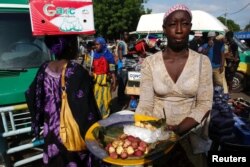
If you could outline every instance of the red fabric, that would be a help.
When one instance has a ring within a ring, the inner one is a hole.
[[[144,40],[143,40],[139,41],[139,42],[135,44],[135,50],[140,53],[144,53],[145,51],[145,44],[146,44]]]
[[[101,58],[95,59],[93,61],[93,65],[94,69],[93,69],[95,74],[107,74],[109,70],[109,66],[108,62],[105,58],[104,56],[99,57]]]

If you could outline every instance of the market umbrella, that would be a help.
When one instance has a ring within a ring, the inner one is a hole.
[[[193,17],[192,22],[192,30],[197,31],[214,31],[223,32],[228,31],[228,28],[215,17],[212,15],[206,12],[199,10],[193,10],[192,13]]]
[[[210,14],[204,11],[198,10],[191,10],[193,18],[192,21],[192,30],[197,31],[214,31],[223,32],[228,31],[228,28],[217,19],[217,18]],[[155,13],[153,14],[146,14],[141,16],[137,26],[137,28],[135,32],[131,32],[131,34],[136,33],[163,33],[162,25],[163,21],[164,13]]]

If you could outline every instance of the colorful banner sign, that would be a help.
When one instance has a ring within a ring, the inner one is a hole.
[[[32,27],[32,32],[34,36],[45,35],[73,34],[94,34],[95,32],[94,26],[93,9],[93,5],[92,0],[30,0],[30,11]]]

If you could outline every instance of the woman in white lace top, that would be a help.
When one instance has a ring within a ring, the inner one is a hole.
[[[192,50],[188,49],[188,39],[192,24],[191,25],[192,16],[191,12],[185,5],[177,4],[168,10],[164,16],[163,25],[163,30],[168,40],[168,44],[164,50],[146,58],[143,63],[141,71],[140,100],[136,112],[137,113],[153,116],[160,118],[164,117],[163,111],[164,111],[167,119],[167,130],[171,130],[180,135],[184,134],[200,123],[204,116],[212,107],[213,92],[212,69],[210,61],[207,56],[198,53]],[[187,137],[180,142],[181,148],[176,146],[175,150],[185,150],[186,154],[192,165],[198,166],[202,165],[203,167],[205,161],[202,161],[202,156],[198,155],[192,155]],[[173,164],[173,166],[178,166],[178,164]],[[180,160],[176,160],[181,162],[182,156]],[[166,165],[166,161],[162,166]]]

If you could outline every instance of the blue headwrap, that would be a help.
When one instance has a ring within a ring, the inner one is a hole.
[[[101,57],[102,56],[104,56],[109,63],[110,64],[115,64],[114,57],[112,53],[108,50],[106,42],[104,38],[100,37],[97,37],[95,41],[99,43],[101,45],[101,49],[99,51],[95,51],[94,54],[94,59],[97,59]]]

